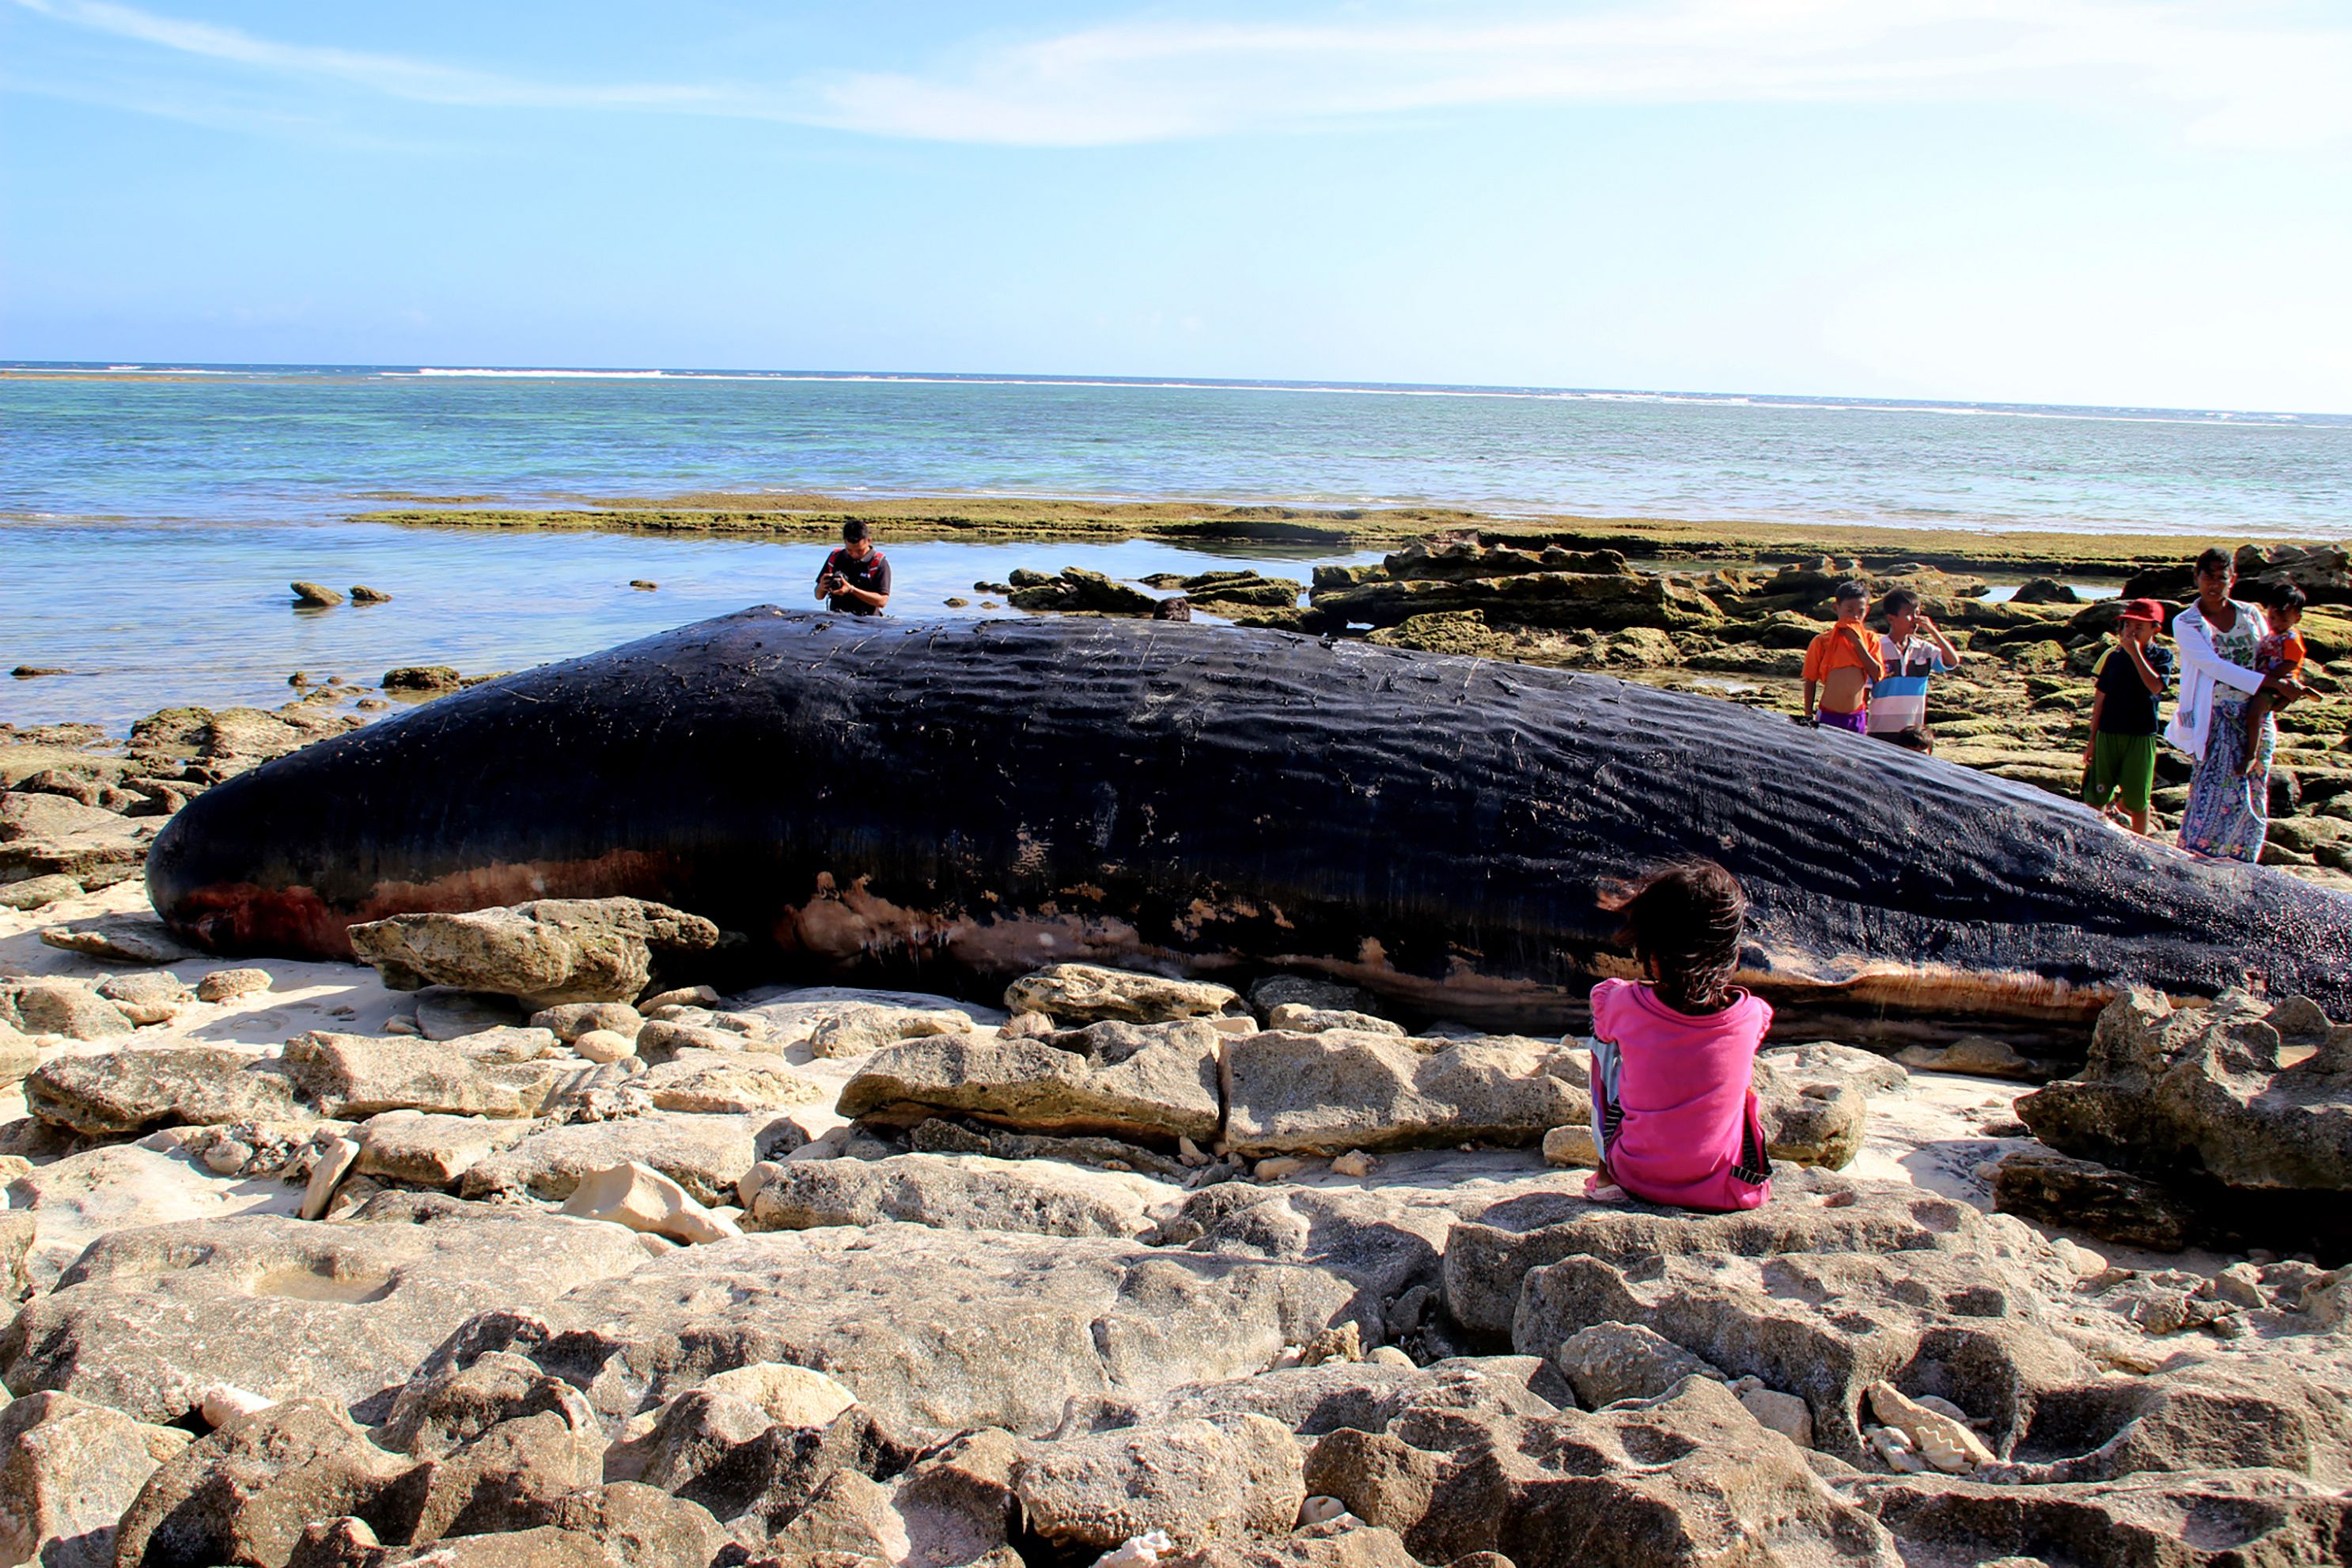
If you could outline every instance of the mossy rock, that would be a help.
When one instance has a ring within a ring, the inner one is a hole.
[[[2014,668],[2027,672],[2053,672],[2065,668],[2067,665],[2067,649],[2055,640],[2041,640],[2013,647],[2007,654],[2008,660]]]

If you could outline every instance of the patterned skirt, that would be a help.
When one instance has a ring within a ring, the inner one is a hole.
[[[2255,765],[2242,779],[2236,772],[2246,754],[2243,700],[2226,701],[2217,696],[2210,717],[2206,749],[2193,773],[2179,840],[2182,848],[2202,856],[2253,863],[2259,859],[2266,837],[2269,775],[2277,734],[2274,718],[2265,717],[2255,750]]]

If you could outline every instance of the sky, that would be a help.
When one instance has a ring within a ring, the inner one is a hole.
[[[397,7],[160,0],[0,0],[0,358],[95,361],[688,367],[1349,380],[2352,412],[2352,6],[2338,0],[1650,0],[1511,6],[1478,0],[1157,5],[410,0]]]

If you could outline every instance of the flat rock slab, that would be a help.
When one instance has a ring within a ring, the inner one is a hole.
[[[152,916],[111,915],[89,921],[50,928],[40,933],[44,944],[106,962],[151,967],[199,957],[198,952],[172,934],[160,920]]]
[[[411,1184],[449,1188],[486,1157],[515,1146],[530,1131],[530,1123],[468,1116],[435,1115],[413,1110],[394,1110],[369,1119],[354,1132],[361,1147],[352,1173]]]
[[[269,1216],[199,1221],[112,1232],[97,1240],[48,1294],[34,1299],[0,1340],[0,1366],[12,1390],[58,1389],[154,1423],[184,1419],[206,1384],[224,1382],[272,1399],[325,1396],[371,1419],[443,1339],[492,1300],[512,1311],[533,1311],[576,1286],[625,1272],[646,1260],[635,1235],[619,1226],[474,1205],[437,1197],[387,1193],[344,1219],[317,1223]]]
[[[826,1086],[793,1071],[780,1058],[764,1053],[720,1052],[695,1049],[683,1051],[633,1079],[630,1087],[647,1095],[656,1110],[702,1114],[740,1114],[812,1104],[832,1098]]]
[[[7,1184],[7,1208],[30,1219],[36,1230],[27,1267],[36,1287],[44,1290],[102,1234],[138,1227],[248,1215],[292,1215],[299,1206],[302,1188],[273,1179],[236,1180],[219,1177],[189,1156],[165,1132],[141,1142],[90,1149],[48,1162]]]
[[[1538,1142],[1549,1129],[1590,1115],[1582,1053],[1511,1037],[1433,1042],[1346,1030],[1312,1034],[1269,1032],[1233,1039],[1225,1052],[1228,1113],[1224,1137],[1234,1151],[1251,1156],[1435,1146],[1470,1142],[1524,1143]]]
[[[645,1263],[631,1275],[580,1288],[543,1312],[551,1337],[520,1330],[514,1349],[583,1388],[603,1415],[620,1418],[692,1386],[714,1373],[762,1362],[785,1362],[828,1373],[885,1421],[950,1429],[992,1425],[1028,1434],[1052,1430],[1073,1395],[1153,1398],[1181,1384],[1253,1373],[1329,1324],[1355,1292],[1347,1282],[1314,1267],[1158,1250],[1118,1240],[994,1235],[978,1247],[969,1236],[887,1223],[868,1228],[768,1233],[682,1250]]]
[[[247,1048],[177,1043],[55,1057],[26,1079],[26,1102],[32,1114],[42,1121],[92,1136],[124,1136],[154,1128],[180,1125],[217,1125],[247,1120],[288,1121],[311,1116],[289,1066],[276,1056]]]
[[[1002,1008],[933,994],[833,986],[798,987],[768,986],[746,993],[727,1001],[730,1011],[751,1014],[765,1021],[780,1048],[806,1040],[820,1025],[865,1007],[925,1012],[959,1011],[969,1016],[976,1026],[1000,1027],[1010,1018]]]
[[[1132,1237],[1152,1227],[1151,1206],[1179,1198],[1181,1190],[1141,1176],[1088,1170],[1051,1161],[1009,1161],[977,1155],[917,1152],[872,1161],[841,1159],[760,1164],[741,1183],[748,1230],[794,1230],[898,1221],[949,1230],[1015,1232],[1055,1236]]]
[[[486,1154],[462,1173],[461,1193],[469,1199],[521,1194],[547,1201],[567,1200],[590,1173],[633,1162],[669,1177],[703,1205],[735,1204],[739,1182],[760,1162],[788,1152],[806,1142],[806,1134],[792,1122],[763,1111],[746,1115],[656,1114],[550,1127],[533,1132],[511,1147]]]
[[[1973,1246],[1985,1217],[1967,1205],[1898,1183],[1854,1181],[1812,1170],[1775,1174],[1773,1200],[1757,1210],[1711,1215],[1639,1204],[1596,1205],[1569,1192],[1534,1194],[1506,1199],[1454,1226],[1444,1252],[1444,1298],[1453,1318],[1475,1332],[1509,1333],[1528,1272],[1570,1257],[1588,1254],[1624,1267],[1643,1258],[1712,1253],[1750,1258],[1811,1252],[1901,1252],[1964,1250]]]
[[[1220,1120],[1218,1066],[1223,1037],[1212,1026],[1197,1020],[1153,1026],[1108,1023],[1041,1039],[947,1036],[907,1041],[876,1051],[844,1088],[837,1106],[842,1115],[914,1122],[940,1110],[961,1114],[1024,1131],[1062,1133],[1095,1133],[1169,1142],[1182,1134],[1202,1141],[1215,1136]]]
[[[1065,1026],[1112,1021],[1146,1024],[1216,1016],[1241,1004],[1238,994],[1220,984],[1080,963],[1050,965],[1013,981],[1005,991],[1005,1005],[1012,1012],[1043,1012]]]
[[[503,909],[402,915],[351,927],[350,937],[356,956],[377,968],[388,987],[415,991],[437,984],[528,999],[539,1006],[577,1002],[629,1002],[642,994],[649,984],[654,952],[698,952],[717,944],[719,930],[707,920],[659,904],[624,897],[597,900],[543,900]]]

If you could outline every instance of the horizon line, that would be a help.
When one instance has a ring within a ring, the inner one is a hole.
[[[1063,373],[782,369],[707,366],[485,364],[369,362],[246,362],[106,358],[83,360],[0,360],[0,375],[47,373],[130,377],[253,373],[354,373],[435,379],[537,379],[739,380],[990,384],[1045,384],[1175,390],[1243,390],[1542,399],[1651,400],[1695,403],[2050,415],[2172,416],[2223,425],[2242,418],[2278,426],[2310,420],[2352,423],[2352,411],[2217,407],[2213,405],[2038,401],[1494,383]]]

